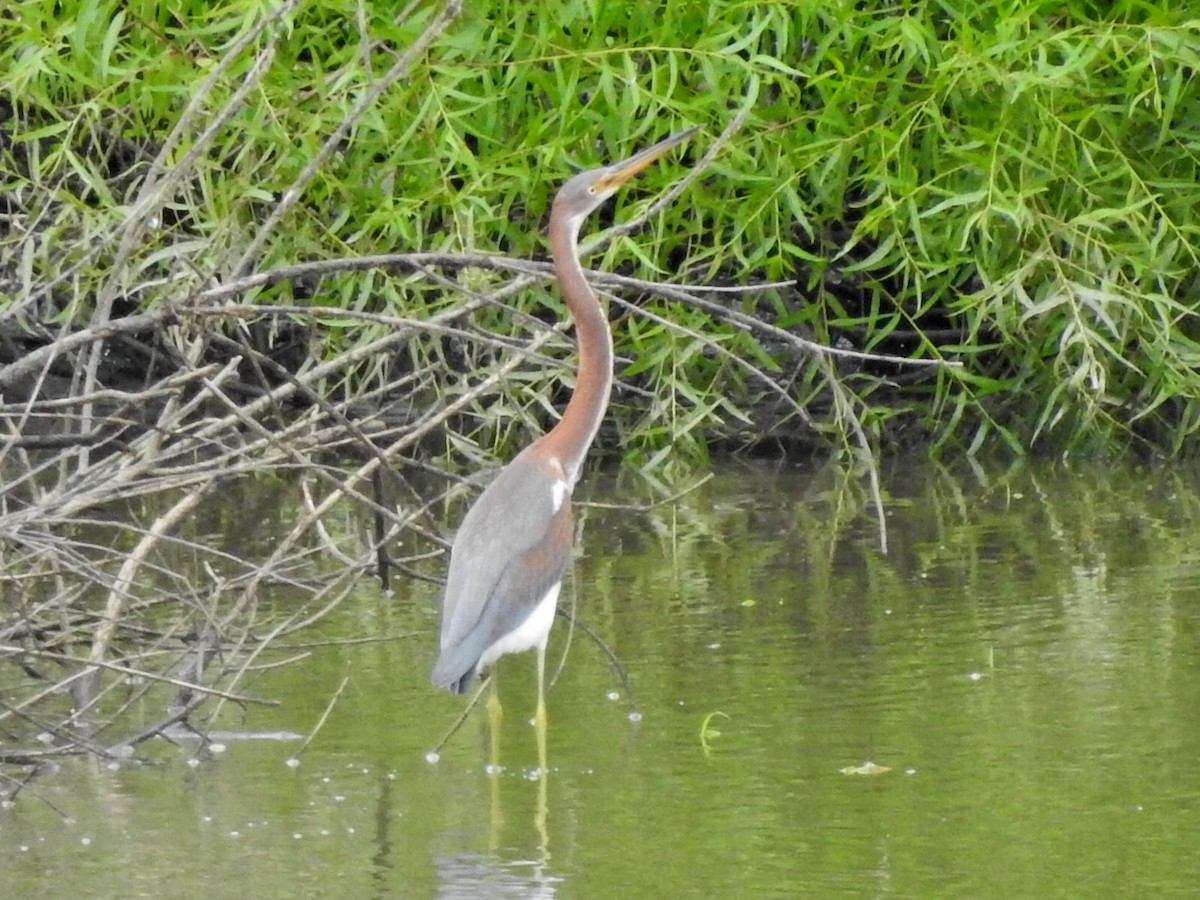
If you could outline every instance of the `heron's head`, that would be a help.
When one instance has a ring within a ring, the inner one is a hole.
[[[556,196],[555,204],[566,217],[577,224],[598,207],[634,176],[692,134],[698,129],[694,127],[670,136],[648,148],[620,162],[608,166],[579,173],[566,182]]]

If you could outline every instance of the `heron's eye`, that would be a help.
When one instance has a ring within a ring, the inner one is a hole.
[[[587,188],[587,194],[594,196],[596,193],[596,189],[594,185],[589,185]]]

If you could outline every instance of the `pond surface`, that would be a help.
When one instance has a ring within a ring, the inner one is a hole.
[[[575,573],[580,620],[607,643],[627,671],[638,715],[602,650],[576,629],[561,675],[549,693],[549,774],[538,778],[533,729],[533,656],[507,657],[498,676],[505,707],[498,773],[490,773],[486,714],[481,706],[431,765],[425,758],[463,706],[428,684],[440,593],[435,584],[409,582],[386,597],[370,579],[311,635],[314,642],[356,637],[386,640],[312,647],[307,660],[262,673],[252,688],[282,705],[225,716],[232,728],[310,733],[329,710],[312,743],[230,739],[212,756],[162,742],[122,765],[73,760],[33,782],[0,812],[0,877],[5,896],[174,897],[1191,897],[1200,885],[1200,476],[1196,470],[1022,466],[981,471],[894,466],[884,473],[889,553],[880,553],[878,527],[861,483],[832,468],[729,466],[680,501],[645,512],[586,509]],[[648,500],[644,481],[593,473],[578,495],[631,504]],[[551,643],[550,670],[562,655],[569,625],[560,618]]]

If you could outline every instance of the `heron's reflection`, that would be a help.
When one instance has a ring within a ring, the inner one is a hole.
[[[550,774],[544,766],[526,773],[505,770],[494,762],[488,766],[486,776],[489,780],[490,808],[487,853],[463,853],[437,859],[436,866],[439,883],[437,896],[444,898],[518,897],[527,898],[548,898],[556,896],[557,886],[563,879],[552,872],[548,824],[548,797]],[[504,793],[518,787],[532,787],[535,791],[533,824],[537,839],[536,851],[528,857],[513,853],[514,847],[504,839],[509,819],[504,810]],[[497,747],[494,737],[488,742]]]

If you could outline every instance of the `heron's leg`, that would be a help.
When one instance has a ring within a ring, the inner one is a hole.
[[[500,734],[503,712],[496,685],[496,674],[494,670],[489,676],[490,690],[487,705],[489,724],[490,754],[489,764],[492,772],[499,772]]]
[[[540,772],[544,776],[547,771],[547,754],[546,745],[547,715],[544,697],[545,654],[545,643],[537,648],[537,704],[534,721],[538,753],[538,761]]]

